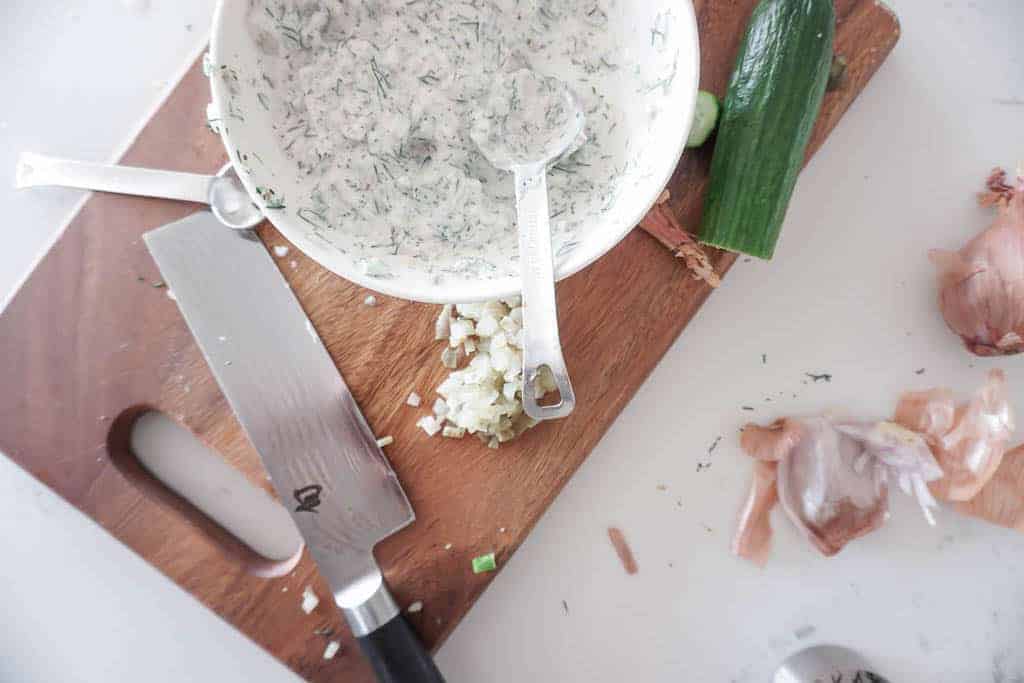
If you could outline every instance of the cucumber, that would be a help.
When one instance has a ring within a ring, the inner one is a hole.
[[[766,259],[772,256],[812,128],[821,107],[832,61],[835,20],[832,0],[761,0],[752,13],[729,83],[711,166],[709,183],[699,237],[702,243]]]
[[[718,98],[714,94],[700,89],[697,96],[693,121],[686,144],[686,148],[695,148],[703,145],[717,125],[720,109]]]

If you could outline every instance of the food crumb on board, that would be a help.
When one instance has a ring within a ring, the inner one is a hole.
[[[504,533],[506,532],[506,528],[504,527],[499,528],[499,533]]]
[[[415,391],[410,393],[406,401],[406,404],[413,407],[419,407],[421,404],[421,398]]]
[[[288,254],[290,250],[288,246],[279,245],[273,247],[274,254],[279,258],[283,258]]]
[[[423,605],[422,601],[415,601],[408,606],[406,611],[409,613],[417,613],[422,611]]]
[[[453,544],[451,543],[446,543],[444,547],[445,550],[450,550],[453,548]]]
[[[281,589],[281,593],[288,592],[289,589],[288,586],[283,586]]]
[[[176,296],[173,291],[169,288],[167,288],[165,293],[166,293],[167,298],[176,301]]]
[[[631,549],[622,531],[616,527],[609,527],[607,531],[610,540],[627,574],[632,575],[638,573],[638,566]]]
[[[369,307],[373,307],[377,305],[377,298],[373,295],[369,295],[365,297],[363,304]]]
[[[323,659],[328,660],[333,659],[340,649],[341,646],[339,641],[330,641],[325,648],[323,655]]]
[[[293,270],[297,269],[298,265],[297,261],[293,259],[289,261],[289,267]]]
[[[330,638],[334,633],[334,629],[330,627],[320,627],[314,630],[313,634],[321,637]]]
[[[382,448],[390,445],[394,443],[394,438],[391,434],[377,439],[377,443],[378,447]]]
[[[474,574],[477,574],[489,572],[496,570],[495,552],[491,552],[472,559],[472,569]]]
[[[313,612],[319,604],[320,600],[310,586],[305,586],[302,596],[301,609],[305,614],[309,614]]]

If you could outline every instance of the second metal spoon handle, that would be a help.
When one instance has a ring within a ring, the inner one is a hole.
[[[106,192],[208,203],[209,188],[214,176],[68,160],[30,153],[21,153],[17,166],[15,186],[19,188],[48,185],[69,187]]]
[[[515,193],[519,239],[519,255],[522,278],[523,320],[523,402],[526,414],[537,420],[554,419],[564,417],[571,413],[575,404],[575,397],[561,349],[558,327],[553,260],[546,179],[546,166],[540,165],[515,168]],[[560,403],[545,406],[538,404],[534,381],[540,369],[546,365],[552,373],[561,398]]]

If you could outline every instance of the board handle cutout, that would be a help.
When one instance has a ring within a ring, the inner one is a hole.
[[[108,442],[112,463],[149,497],[176,510],[217,543],[230,556],[237,558],[251,574],[267,578],[284,575],[294,569],[301,558],[304,547],[303,541],[289,514],[275,498],[251,482],[185,427],[159,411],[140,408],[125,413],[113,422]]]

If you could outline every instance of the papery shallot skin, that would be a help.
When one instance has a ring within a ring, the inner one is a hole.
[[[733,553],[763,566],[769,556],[771,540],[770,512],[778,500],[790,521],[824,556],[838,553],[847,543],[880,527],[887,517],[889,483],[897,484],[906,494],[915,496],[929,522],[935,524],[931,509],[937,505],[927,485],[944,477],[925,436],[894,422],[841,420],[829,415],[781,419],[766,427],[750,424],[744,427],[740,445],[756,461],[752,482],[733,542]],[[921,394],[929,400],[917,401],[914,394],[907,399],[917,418],[943,428],[952,425],[952,400],[947,412],[937,403],[943,395]]]
[[[886,486],[876,480],[871,471],[856,471],[863,448],[856,440],[838,431],[830,417],[809,417],[797,419],[787,418],[766,427],[751,424],[745,427],[741,442],[745,451],[756,459],[754,478],[733,544],[734,554],[763,565],[770,550],[771,533],[769,515],[777,497],[789,519],[802,534],[825,555],[834,555],[848,542],[877,528],[884,522],[888,507]]]
[[[992,226],[972,239],[958,251],[934,249],[929,252],[930,259],[936,265],[939,287],[939,305],[947,325],[962,338],[965,345],[972,353],[982,356],[1010,355],[1024,351],[1024,194],[1020,181],[1015,189],[1005,184],[1005,172],[996,168],[988,182],[989,191],[981,195],[981,204],[997,206],[997,216]]]
[[[931,491],[940,499],[954,502],[971,500],[995,473],[1001,462],[1014,429],[1014,417],[1007,398],[1005,374],[1000,370],[991,370],[985,385],[966,403],[954,405],[951,392],[941,389],[903,394],[896,409],[896,420],[906,428],[920,432],[924,436],[945,476],[931,484]]]
[[[977,517],[992,523],[1024,532],[1024,446],[1020,446],[1005,455],[994,475],[971,500],[957,503],[956,510],[967,515]]]
[[[859,469],[858,462],[865,450],[858,441],[840,432],[829,417],[813,417],[800,420],[806,435],[787,456],[778,462],[777,485],[779,500],[790,521],[827,557],[838,553],[848,542],[881,526],[888,509],[887,489],[884,483],[879,483],[872,474]]]

